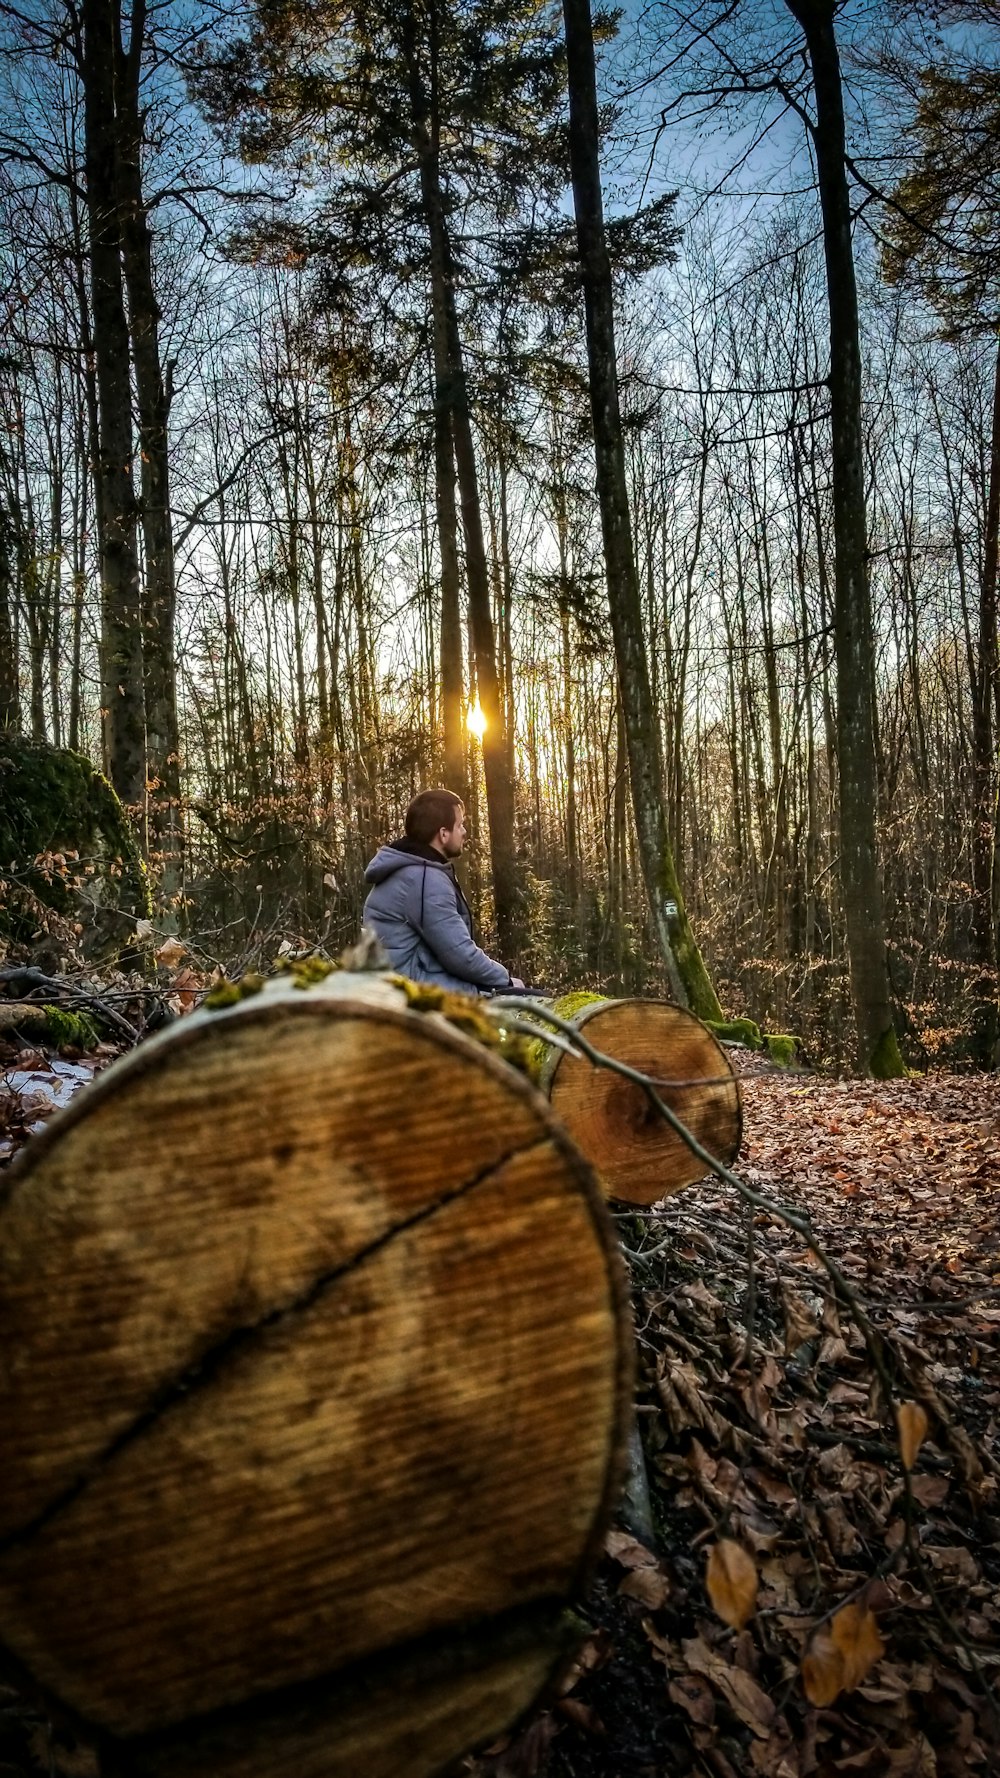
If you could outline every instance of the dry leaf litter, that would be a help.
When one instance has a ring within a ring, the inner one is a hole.
[[[699,1773],[714,1778],[943,1778],[1000,1773],[1000,1083],[989,1077],[932,1076],[901,1082],[829,1081],[751,1070],[744,1081],[746,1138],[737,1171],[756,1192],[810,1218],[817,1244],[840,1265],[871,1329],[867,1344],[851,1301],[835,1288],[813,1249],[778,1216],[749,1208],[713,1179],[648,1213],[617,1218],[632,1277],[640,1366],[637,1404],[652,1494],[657,1550],[616,1529],[582,1613],[588,1638],[560,1698],[466,1770],[469,1778],[663,1778]],[[887,1404],[879,1367],[892,1384]]]

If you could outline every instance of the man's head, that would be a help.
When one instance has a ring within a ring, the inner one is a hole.
[[[406,812],[404,827],[406,838],[431,847],[448,860],[461,856],[466,840],[466,833],[463,804],[458,796],[445,789],[431,789],[420,792],[411,802]]]

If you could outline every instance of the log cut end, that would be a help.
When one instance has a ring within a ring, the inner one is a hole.
[[[616,1260],[593,1175],[519,1075],[433,1016],[341,987],[338,999],[290,990],[186,1021],[111,1070],[23,1154],[0,1210],[0,1411],[6,1444],[0,1484],[0,1642],[50,1693],[117,1748],[110,1770],[167,1778],[427,1778],[526,1709],[560,1654],[562,1613],[600,1539],[619,1484],[629,1339]]]
[[[728,1165],[735,1159],[742,1138],[742,1109],[739,1085],[723,1050],[705,1026],[689,1012],[666,1002],[626,1000],[593,1002],[582,1007],[571,1020],[596,1049],[652,1079],[661,1098],[712,1157]],[[552,1106],[576,1143],[596,1168],[610,1197],[629,1203],[649,1205],[706,1176],[707,1166],[669,1125],[641,1086],[589,1061],[552,1051],[540,1079]]]

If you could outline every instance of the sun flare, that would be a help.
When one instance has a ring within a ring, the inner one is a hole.
[[[487,726],[487,722],[481,707],[478,695],[474,705],[470,704],[467,711],[466,722],[468,730],[481,741],[484,735]]]

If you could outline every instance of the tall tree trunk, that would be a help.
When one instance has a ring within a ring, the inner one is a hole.
[[[979,603],[978,666],[973,689],[972,758],[973,794],[972,827],[972,869],[976,950],[983,974],[974,1009],[974,1042],[979,1060],[991,1064],[1000,1028],[997,1000],[997,955],[993,913],[997,801],[994,716],[998,687],[997,585],[1000,548],[1000,341],[998,337],[995,371],[985,532]]]
[[[122,51],[119,13],[115,21],[117,74],[118,170],[123,259],[128,298],[128,316],[138,404],[145,581],[143,603],[143,657],[146,724],[147,778],[152,788],[149,807],[150,849],[158,855],[161,897],[167,909],[178,907],[182,884],[183,847],[175,645],[176,591],[170,497],[168,438],[169,393],[162,369],[158,331],[160,312],[154,285],[151,236],[142,192],[141,155],[143,133],[139,86],[146,13],[145,0],[137,0],[131,12],[129,52]]]
[[[482,739],[483,765],[489,821],[491,866],[498,947],[502,956],[513,956],[519,943],[514,855],[514,786],[509,764],[504,707],[499,679],[480,495],[463,357],[454,296],[454,281],[447,232],[442,213],[446,275],[445,290],[452,391],[452,422],[465,552],[469,619],[475,658],[477,690],[486,725]]]
[[[804,31],[812,68],[817,119],[813,131],[821,202],[830,322],[830,374],[835,565],[834,627],[837,667],[837,741],[840,787],[841,872],[859,1067],[884,1079],[905,1073],[894,1027],[889,987],[882,891],[876,841],[875,676],[865,496],[860,341],[840,64],[834,24],[836,0],[785,0]]]
[[[82,0],[87,198],[92,315],[98,400],[99,437],[96,475],[101,491],[102,676],[108,765],[112,783],[125,805],[144,811],[146,774],[141,608],[136,540],[136,509],[132,473],[133,450],[128,337],[123,297],[115,129],[115,19],[112,0]]]
[[[19,670],[13,597],[13,578],[11,556],[11,530],[6,512],[0,507],[0,728],[19,730],[21,718]]]
[[[445,784],[465,801],[467,796],[463,711],[464,682],[457,511],[451,417],[447,401],[446,344],[443,303],[434,301],[435,406],[434,411],[435,491],[440,570],[440,670]]]
[[[419,61],[413,10],[407,10],[404,31],[404,50],[408,66],[414,146],[419,163],[422,199],[430,249],[436,390],[436,407],[444,406],[449,412],[465,548],[468,609],[478,694],[486,725],[482,746],[489,825],[494,908],[500,954],[510,956],[517,950],[517,904],[514,864],[514,800],[497,668],[486,552],[463,352],[455,299],[454,275],[441,180],[438,148],[436,20],[432,3],[428,17],[430,69],[429,91]]]
[[[630,523],[618,392],[611,273],[604,228],[600,173],[595,60],[589,0],[563,0],[567,47],[570,119],[570,151],[578,248],[584,288],[591,401],[599,498],[611,620],[628,754],[630,782],[641,870],[656,936],[675,998],[705,1018],[721,1019],[721,1009],[686,917],[667,836],[660,740],[656,729]]]

